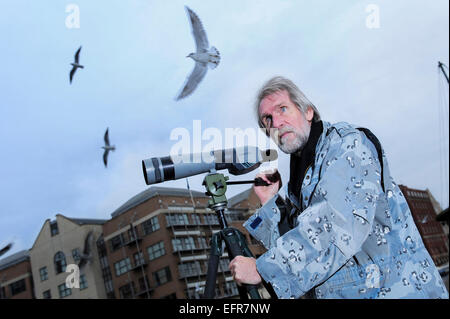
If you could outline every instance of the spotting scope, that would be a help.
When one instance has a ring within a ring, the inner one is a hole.
[[[213,150],[209,152],[190,154],[184,154],[161,157],[156,157],[142,160],[142,164],[143,172],[146,184],[149,185],[160,183],[171,180],[175,180],[217,170],[228,169],[229,173],[233,175],[240,175],[245,174],[259,167],[263,162],[274,161],[278,158],[277,151],[272,149],[262,151],[257,147],[251,146],[233,148],[222,150]]]

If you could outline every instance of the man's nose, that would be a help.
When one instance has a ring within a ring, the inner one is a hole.
[[[284,124],[284,119],[283,121],[282,117],[275,115],[273,115],[272,118],[272,128],[274,128],[278,129],[282,128]]]

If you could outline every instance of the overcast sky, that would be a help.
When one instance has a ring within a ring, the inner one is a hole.
[[[4,0],[0,7],[0,62],[0,245],[13,240],[15,245],[9,254],[31,247],[46,219],[54,219],[57,213],[70,217],[110,219],[112,212],[131,197],[147,188],[142,175],[141,159],[168,155],[176,141],[169,138],[175,128],[184,128],[193,133],[194,120],[201,120],[201,129],[216,128],[225,136],[225,128],[257,128],[252,108],[257,89],[273,75],[282,75],[292,79],[318,108],[324,121],[344,121],[369,128],[377,135],[387,154],[392,175],[397,182],[412,188],[429,189],[443,207],[448,207],[448,119],[448,85],[436,67],[438,62],[449,63],[449,0],[417,1],[254,0],[218,1],[138,0],[120,1]],[[195,63],[185,57],[196,50],[184,6],[188,5],[202,20],[211,44],[220,51],[221,61],[218,67],[208,73],[192,96],[178,102],[174,100]],[[103,135],[107,126],[117,150],[110,154],[108,169],[102,163]],[[69,73],[74,54],[82,44],[80,61],[86,67],[76,72],[73,83],[69,85]],[[74,11],[65,11],[71,3],[79,9],[79,28],[69,28]],[[278,165],[286,183],[288,174],[289,158],[281,154]],[[205,191],[201,185],[204,175],[189,178],[191,189]],[[179,180],[158,185],[170,187],[186,187],[186,180]],[[249,186],[231,186],[227,194],[229,198]],[[446,158],[447,171],[442,169],[441,156]],[[250,174],[233,179],[253,178],[255,171]]]

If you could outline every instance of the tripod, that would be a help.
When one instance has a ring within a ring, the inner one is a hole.
[[[214,173],[210,173],[204,179],[203,184],[206,188],[206,194],[212,197],[208,203],[208,207],[214,210],[218,217],[219,223],[222,229],[213,235],[211,241],[211,247],[205,289],[203,299],[212,299],[215,295],[215,286],[219,260],[222,254],[222,243],[225,242],[225,246],[227,250],[230,261],[237,256],[254,257],[247,245],[245,237],[239,230],[228,226],[225,216],[225,209],[227,205],[227,200],[225,194],[227,188],[227,180],[229,179],[222,174]],[[261,299],[256,285],[238,285],[238,289],[241,299],[249,299],[248,294],[251,299]],[[229,182],[228,184],[237,184],[240,182]]]

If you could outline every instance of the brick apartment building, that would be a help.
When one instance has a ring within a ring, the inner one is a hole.
[[[215,212],[207,208],[209,197],[203,193],[195,191],[190,192],[185,189],[155,187],[153,186],[132,198],[112,213],[112,218],[104,224],[103,233],[106,252],[111,269],[115,298],[165,298],[190,299],[199,298],[204,289],[212,234],[221,229]],[[219,264],[216,293],[216,298],[232,298],[238,296],[238,290],[228,269],[229,262],[225,250]],[[248,208],[243,209],[228,209],[227,216],[228,224],[243,231],[244,215]],[[246,231],[249,247],[255,255],[261,254],[262,247],[251,241]]]
[[[399,185],[400,188],[405,197],[411,211],[415,223],[423,240],[425,246],[437,267],[449,262],[449,253],[448,238],[445,234],[442,226],[440,222],[436,220],[437,215],[440,211],[435,210],[436,205],[434,200],[428,190],[420,190],[407,187],[403,185]]]
[[[30,260],[29,251],[27,250],[22,250],[5,258],[0,261],[0,299],[30,299],[34,298],[34,293],[33,280]]]

